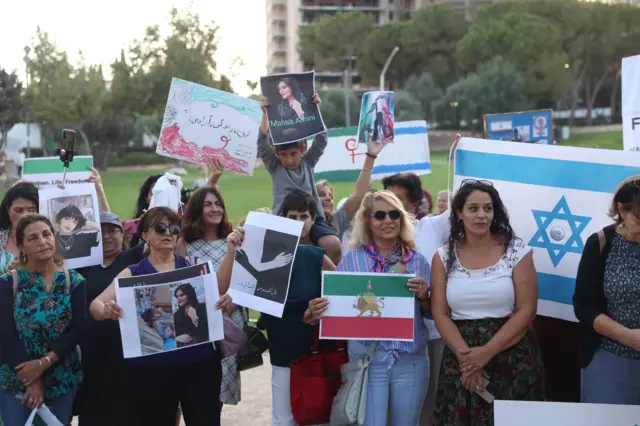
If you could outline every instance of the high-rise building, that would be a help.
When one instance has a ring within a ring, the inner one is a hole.
[[[447,4],[453,7],[455,7],[463,11],[467,20],[473,20],[477,13],[479,7],[486,4],[490,4],[494,2],[494,0],[418,0],[419,4],[418,7],[422,7],[433,4]]]
[[[323,16],[333,14],[342,11],[361,11],[371,16],[379,26],[392,21],[410,19],[417,8],[417,4],[425,0],[266,0],[267,30],[267,69],[269,74],[291,72],[301,72],[309,69],[310,64],[303,64],[297,52],[298,30],[300,26],[314,24]],[[342,80],[342,72],[329,72],[317,73],[316,78],[319,83],[337,84]],[[354,72],[353,79],[356,84],[359,80],[359,76]]]

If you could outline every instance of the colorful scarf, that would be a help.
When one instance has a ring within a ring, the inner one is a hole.
[[[399,242],[395,245],[387,257],[380,255],[373,241],[371,241],[368,245],[364,245],[363,248],[369,257],[374,260],[374,272],[383,273],[398,263],[407,264],[411,259],[413,255],[413,251]]]

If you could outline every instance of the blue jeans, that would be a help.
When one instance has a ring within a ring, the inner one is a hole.
[[[0,392],[0,412],[5,426],[24,426],[32,410],[22,405],[20,400],[8,393]],[[63,425],[67,425],[71,419],[72,415],[73,404],[77,390],[75,387],[68,393],[60,396],[46,404],[50,410]]]
[[[365,420],[365,426],[417,426],[422,405],[424,401],[429,379],[429,361],[425,350],[418,353],[410,354],[402,352],[397,353],[397,360],[393,354],[377,348],[369,366],[368,375],[367,402]],[[368,350],[366,346],[357,341],[349,341],[349,359],[353,360],[365,356]]]
[[[588,366],[582,370],[582,402],[588,403],[605,404],[640,405],[640,361],[622,357],[614,354],[604,349],[599,348]]]

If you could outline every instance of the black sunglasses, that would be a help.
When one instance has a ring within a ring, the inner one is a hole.
[[[401,211],[393,209],[388,212],[386,212],[381,210],[375,211],[372,215],[375,219],[379,221],[383,221],[388,216],[390,220],[399,220],[402,215]]]
[[[157,234],[163,235],[167,233],[168,230],[171,236],[180,235],[180,227],[174,224],[168,225],[164,223],[160,223],[160,224],[155,225],[154,230]]]
[[[490,181],[486,180],[468,179],[464,179],[461,183],[460,187],[462,187],[466,185],[480,185],[484,186],[493,187],[493,183]]]

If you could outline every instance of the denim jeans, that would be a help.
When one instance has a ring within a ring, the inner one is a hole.
[[[25,406],[21,405],[21,401],[8,393],[0,392],[0,412],[5,426],[24,426],[32,410]],[[47,406],[60,422],[67,425],[71,419],[72,415],[73,404],[77,390],[75,387],[71,392],[60,396],[47,404]]]
[[[629,359],[614,354],[604,349],[599,348],[588,366],[582,370],[582,403],[606,404],[640,405],[640,360]]]
[[[409,354],[404,352],[392,353],[385,351],[381,348],[377,348],[369,366],[368,375],[367,400],[365,420],[365,426],[416,426],[418,421],[428,385],[429,377],[429,361],[425,349],[417,353]],[[349,359],[353,360],[365,356],[368,350],[366,346],[357,341],[349,341]]]

